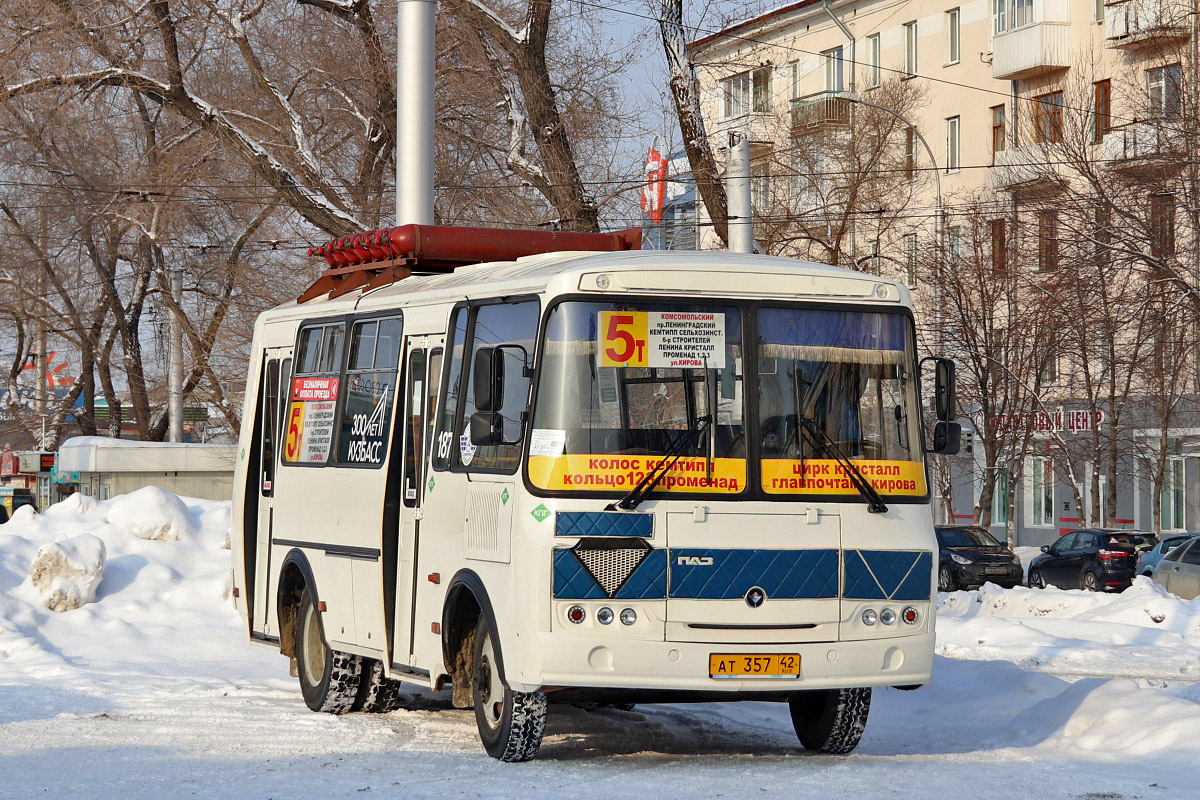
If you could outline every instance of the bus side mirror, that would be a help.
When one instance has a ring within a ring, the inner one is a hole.
[[[504,389],[504,368],[502,351],[496,347],[481,347],[476,352],[474,357],[472,383],[474,405],[478,412],[496,412],[503,403]]]
[[[929,449],[929,453],[944,455],[955,455],[960,451],[961,427],[957,422],[937,421],[933,433],[933,446]]]
[[[476,446],[491,446],[504,444],[503,417],[498,411],[480,411],[472,414],[470,418],[470,440]]]
[[[935,363],[935,413],[937,421],[952,422],[956,416],[955,377],[955,366],[952,360],[945,358],[936,358]],[[956,434],[955,443],[959,439]],[[957,452],[957,443],[954,450]]]

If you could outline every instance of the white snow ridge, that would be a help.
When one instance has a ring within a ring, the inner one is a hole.
[[[148,486],[127,495],[120,496],[111,500],[107,512],[107,522],[143,539],[175,541],[195,535],[196,528],[189,516],[187,507],[180,498],[170,492],[155,486]]]
[[[76,609],[95,600],[96,590],[103,578],[106,550],[104,542],[93,534],[85,534],[42,545],[38,550],[29,571],[29,577],[33,585],[39,591],[42,604],[51,611],[62,612]]]

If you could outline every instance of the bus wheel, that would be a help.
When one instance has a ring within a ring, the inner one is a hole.
[[[490,756],[505,762],[524,762],[536,756],[541,743],[546,722],[547,704],[545,695],[539,692],[530,693],[514,692],[505,685],[496,668],[498,645],[487,621],[481,618],[475,633],[471,693],[479,734],[485,749]]]
[[[869,710],[872,691],[870,687],[801,691],[789,697],[791,717],[797,736],[805,749],[823,754],[842,755],[852,752],[857,746],[865,730]]]
[[[382,662],[374,659],[365,659],[358,697],[352,710],[370,713],[387,713],[403,707],[403,686],[400,681],[390,679],[384,676]]]
[[[357,697],[362,675],[362,657],[330,649],[324,638],[320,618],[309,590],[305,588],[301,596],[296,639],[296,654],[301,691],[307,706],[314,711],[341,714],[351,711]]]

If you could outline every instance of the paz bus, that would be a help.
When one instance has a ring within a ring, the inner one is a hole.
[[[957,450],[952,364],[938,358],[930,369],[937,420],[927,444],[911,300],[904,286],[871,275],[778,257],[717,252],[639,251],[640,233],[580,234],[409,226],[342,237],[315,250],[328,267],[299,300],[263,313],[255,325],[234,491],[234,594],[250,641],[287,655],[307,706],[322,712],[389,711],[404,701],[403,686],[451,689],[452,704],[473,711],[485,750],[496,759],[523,762],[538,753],[550,702],[627,703],[753,700],[787,701],[801,746],[821,753],[848,754],[864,732],[873,686],[919,687],[930,679],[934,644],[935,542],[925,453]]]

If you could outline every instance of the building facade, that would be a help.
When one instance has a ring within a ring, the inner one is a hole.
[[[965,522],[978,516],[1022,545],[1042,544],[1083,523],[1143,529],[1200,529],[1200,419],[1197,415],[1197,322],[1200,257],[1196,234],[1200,202],[1200,125],[1196,111],[1196,13],[1180,0],[847,0],[829,3],[801,0],[691,42],[708,132],[720,162],[733,134],[750,138],[756,237],[765,250],[872,272],[907,282],[924,311],[921,347],[959,360],[967,446],[957,458],[939,459],[941,520]],[[700,247],[720,247],[700,205],[695,229]]]

